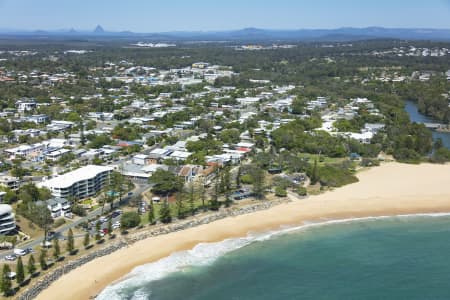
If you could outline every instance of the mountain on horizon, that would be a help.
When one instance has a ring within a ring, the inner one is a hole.
[[[97,34],[101,34],[105,33],[105,31],[101,25],[97,25],[93,32],[93,33]]]
[[[220,31],[178,31],[146,33],[139,33],[128,31],[106,31],[101,25],[97,25],[93,31],[88,31],[71,29],[47,31],[43,30],[28,31],[24,30],[0,30],[0,34],[10,36],[34,36],[38,37],[47,36],[58,36],[62,37],[65,35],[85,37],[97,36],[112,38],[145,39],[151,41],[224,41],[254,42],[263,41],[269,42],[280,41],[290,42],[311,41],[351,41],[369,39],[390,39],[423,40],[450,41],[450,29],[410,28],[396,28],[372,27],[360,28],[346,27],[334,29],[265,29],[250,27],[236,30]]]

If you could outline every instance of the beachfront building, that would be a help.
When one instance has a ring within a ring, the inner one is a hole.
[[[101,190],[108,181],[113,168],[106,166],[89,165],[42,182],[38,184],[41,187],[45,187],[49,189],[54,197],[70,199],[71,197],[81,199],[93,196]]]
[[[44,201],[37,202],[37,205],[46,205],[49,210],[51,214],[52,218],[56,218],[60,217],[69,216],[71,215],[71,203],[67,199],[61,198],[53,198],[48,200]]]
[[[11,206],[6,204],[0,204],[0,235],[8,234],[9,233],[15,229],[16,227],[13,211]]]

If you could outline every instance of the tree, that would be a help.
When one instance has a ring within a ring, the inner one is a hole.
[[[42,249],[40,253],[39,262],[42,270],[46,270],[48,266],[47,265],[47,251],[44,249]]]
[[[86,249],[89,246],[90,242],[90,237],[89,232],[85,232],[87,233],[85,234],[83,244]]]
[[[136,212],[126,212],[122,214],[121,220],[121,224],[122,228],[127,229],[135,227],[139,225],[141,220],[139,214]]]
[[[32,206],[31,207],[30,211],[33,216],[34,216],[31,220],[44,230],[44,241],[46,240],[48,231],[49,231],[50,226],[53,222],[53,218],[51,217],[51,213],[49,209],[48,209],[46,205],[36,205],[32,203],[28,205]]]
[[[33,276],[36,271],[36,268],[34,256],[31,254],[29,258],[27,267],[28,273],[31,275],[29,276]]]
[[[153,201],[150,201],[150,205],[148,215],[148,220],[150,225],[156,224],[155,223],[155,217]]]
[[[226,193],[230,192],[232,187],[231,186],[231,174],[230,169],[229,167],[225,167],[223,173],[223,177],[222,177],[224,189],[225,193]]]
[[[19,256],[17,261],[16,270],[16,280],[19,285],[22,284],[25,278],[25,275],[24,268],[21,256]]]
[[[199,184],[198,193],[199,193],[202,204],[202,207],[204,211],[207,211],[206,200],[206,191],[205,187],[203,183],[201,183]]]
[[[252,183],[253,184],[252,191],[255,196],[257,199],[261,199],[264,197],[265,181],[265,177],[264,170],[256,166],[254,166],[251,171]]]
[[[95,233],[96,232],[95,236],[95,240],[98,241],[101,239],[100,230],[101,226],[99,221],[97,221],[96,224],[95,228],[96,227]]]
[[[68,233],[67,242],[66,248],[70,255],[71,254],[72,254],[75,249],[74,240],[73,232],[72,229],[69,229]]]
[[[0,286],[2,293],[3,291],[4,296],[8,296],[11,294],[12,290],[12,285],[11,280],[9,276],[11,270],[8,264],[3,265],[3,269],[1,281],[1,286]]]
[[[60,255],[60,249],[58,237],[57,239],[56,237],[53,241],[53,258],[54,256],[55,260],[59,260],[58,259]]]
[[[211,210],[218,210],[220,206],[219,200],[220,188],[220,179],[218,174],[216,174],[215,181],[214,183],[212,196],[209,205]]]
[[[241,177],[242,173],[241,175],[242,169],[241,171],[241,166],[239,166],[237,170],[236,179],[236,187],[239,188],[240,188],[241,184]]]
[[[176,192],[183,186],[181,178],[170,172],[162,169],[159,169],[154,172],[150,178],[150,183],[154,184],[152,191],[157,194],[162,194],[166,195],[171,193]]]
[[[190,213],[192,216],[195,215],[195,187],[193,183],[191,182],[188,187],[188,197],[189,209]]]
[[[111,237],[113,229],[112,226],[112,222],[111,217],[108,221],[107,228],[109,237]]]
[[[166,200],[168,199],[164,200],[161,206],[160,211],[159,213],[161,222],[166,223],[164,224],[170,223],[172,219],[171,214],[170,207],[168,201]]]
[[[319,180],[318,170],[317,161],[317,157],[314,161],[314,164],[311,172],[311,176],[310,181],[311,179],[311,184],[316,184]]]
[[[185,218],[184,203],[184,193],[182,189],[176,194],[176,202],[177,212],[177,216],[179,219],[183,219]]]

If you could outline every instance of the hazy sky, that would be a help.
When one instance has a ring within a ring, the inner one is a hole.
[[[111,31],[129,30],[137,32],[155,32],[179,30],[215,30],[238,29],[248,27],[279,29],[357,27],[377,26],[392,27],[405,27],[450,28],[450,0],[0,0],[0,28],[19,29],[92,29],[98,24]]]

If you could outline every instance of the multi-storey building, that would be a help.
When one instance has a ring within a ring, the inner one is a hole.
[[[114,168],[105,166],[89,165],[67,173],[42,182],[38,185],[41,187],[45,187],[49,189],[54,197],[70,199],[70,198],[81,199],[93,196],[101,190],[109,181],[111,172]]]
[[[0,234],[6,234],[14,230],[16,227],[13,211],[11,206],[6,204],[0,204]]]

